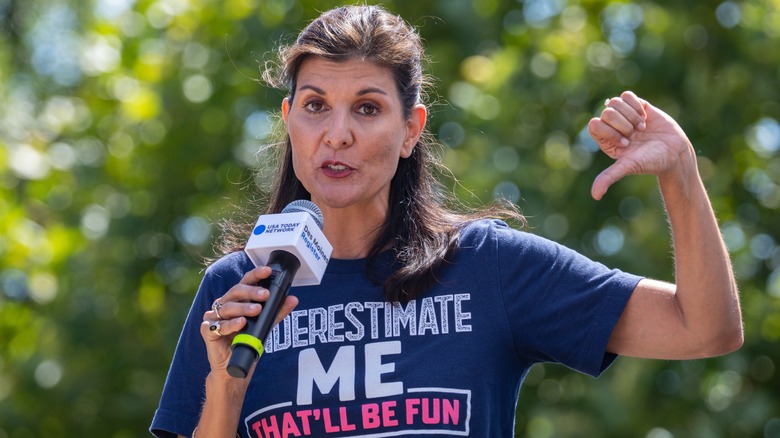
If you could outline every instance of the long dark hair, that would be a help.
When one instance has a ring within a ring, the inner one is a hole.
[[[456,251],[460,229],[471,220],[488,216],[509,218],[524,224],[523,216],[510,204],[493,206],[471,213],[455,212],[453,199],[443,188],[435,172],[442,165],[432,149],[436,142],[425,132],[408,158],[400,158],[397,170],[391,182],[388,214],[368,255],[368,275],[372,276],[373,264],[378,254],[390,247],[394,250],[398,268],[384,282],[385,298],[389,301],[406,301],[420,295],[436,282],[437,273]],[[416,31],[402,19],[377,6],[344,6],[324,13],[304,29],[294,44],[280,49],[279,63],[266,66],[263,77],[270,85],[288,90],[290,102],[294,99],[298,71],[304,59],[315,56],[337,61],[357,58],[371,61],[390,69],[394,76],[405,117],[409,116],[414,105],[422,102],[425,89],[429,83],[423,72],[424,52],[420,38]],[[291,139],[287,135],[280,157],[275,182],[266,206],[266,213],[277,213],[295,199],[310,199],[310,195],[293,171]],[[235,223],[226,229],[220,248],[225,252],[238,250],[250,224],[242,226]]]

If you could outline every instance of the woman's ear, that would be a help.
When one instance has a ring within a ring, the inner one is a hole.
[[[282,109],[282,117],[285,124],[287,124],[287,123],[289,112],[290,107],[289,98],[284,98],[282,102],[281,111]]]
[[[408,158],[412,153],[415,146],[418,142],[424,130],[427,120],[427,108],[421,104],[417,104],[412,109],[409,117],[407,120],[407,130],[400,156],[403,158]]]

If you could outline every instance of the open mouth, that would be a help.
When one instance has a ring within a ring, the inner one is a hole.
[[[338,162],[324,162],[321,167],[324,174],[331,177],[343,177],[351,174],[354,169],[342,163]]]

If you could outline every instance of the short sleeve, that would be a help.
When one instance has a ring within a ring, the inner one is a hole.
[[[641,277],[607,267],[555,242],[528,233],[514,230],[500,223],[494,227],[501,289],[517,352],[537,362],[555,362],[596,377],[610,365],[616,356],[606,352],[608,340],[630,296]]]

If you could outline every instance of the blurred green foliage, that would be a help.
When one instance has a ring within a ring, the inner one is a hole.
[[[59,436],[144,436],[157,402],[183,319],[196,289],[216,232],[214,224],[247,196],[242,188],[265,185],[251,173],[265,162],[261,152],[284,94],[258,85],[259,67],[280,41],[287,41],[321,11],[339,4],[331,0],[0,0],[0,438]],[[482,204],[499,195],[515,201],[528,216],[533,231],[559,241],[609,265],[661,279],[673,278],[668,229],[653,178],[637,176],[618,183],[600,203],[589,198],[590,181],[608,164],[582,130],[606,98],[630,88],[677,118],[699,151],[701,171],[717,211],[741,287],[747,343],[736,353],[711,360],[668,362],[622,358],[598,381],[554,365],[538,365],[531,371],[518,404],[517,437],[780,437],[780,256],[777,212],[780,207],[780,8],[779,0],[642,2],[595,0],[445,0],[409,2],[398,0],[383,3],[418,27],[433,58],[429,71],[436,79],[429,129],[441,139],[443,159],[459,182],[447,182],[466,204]]]

